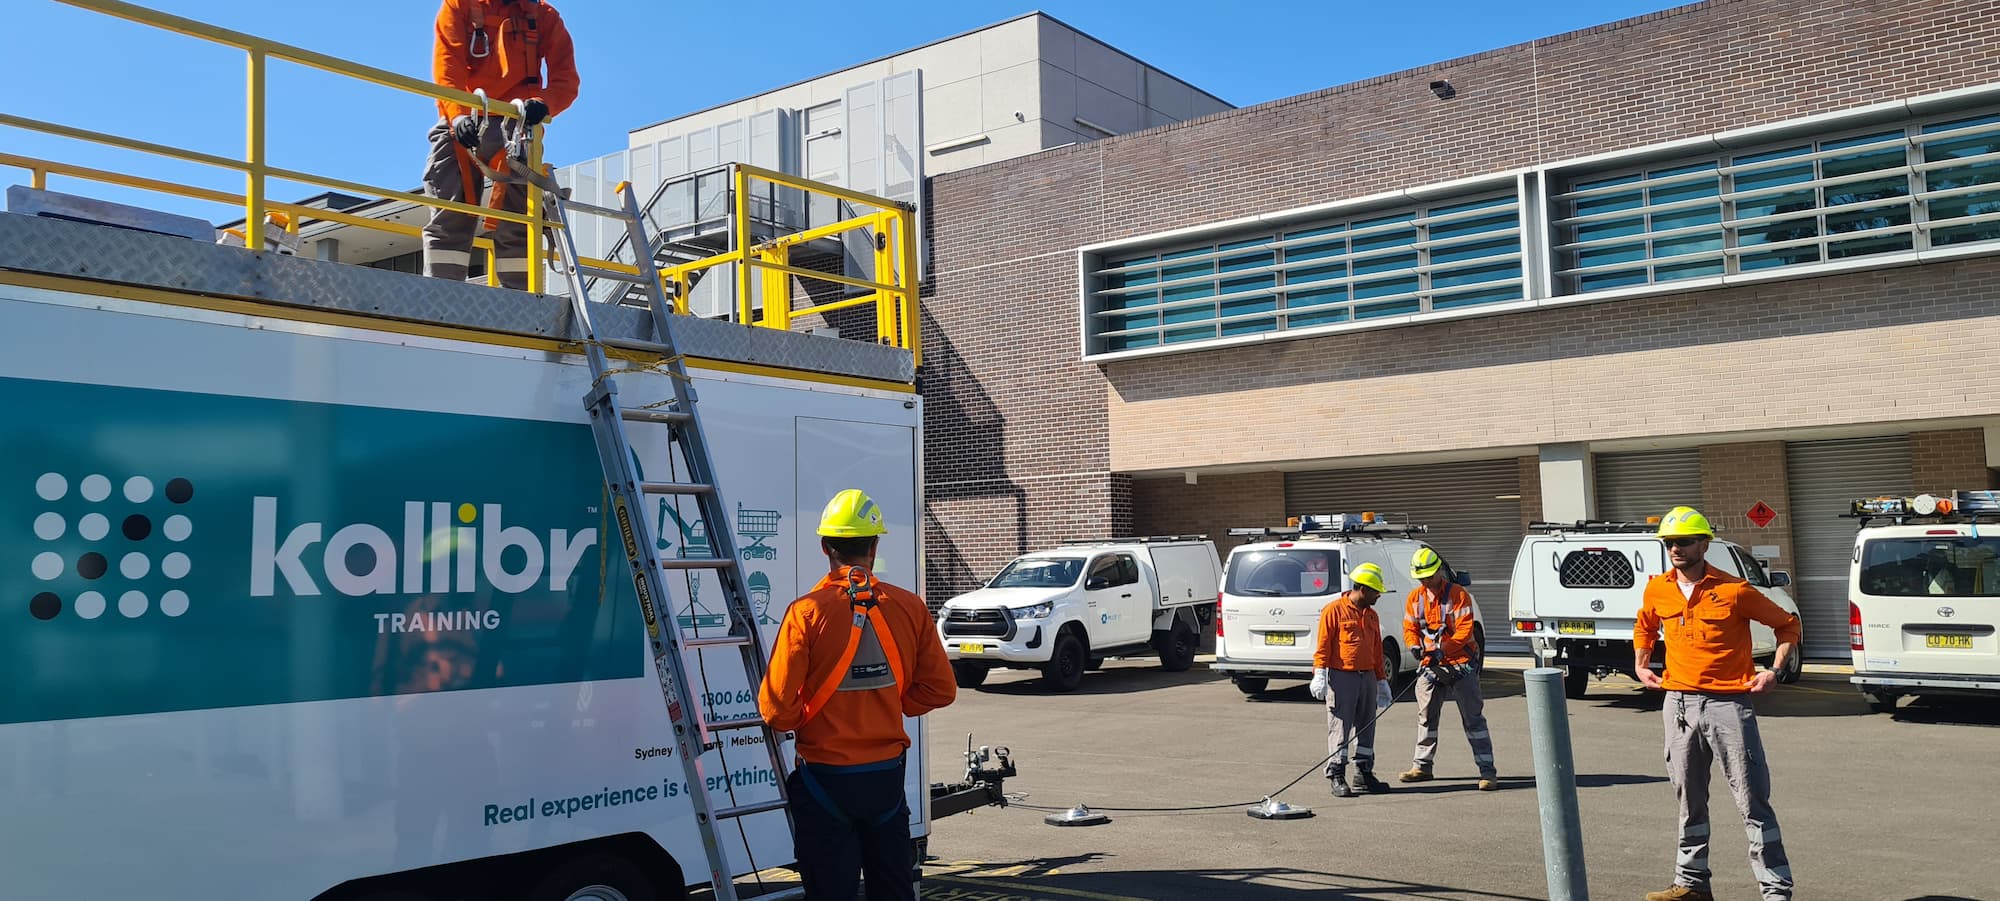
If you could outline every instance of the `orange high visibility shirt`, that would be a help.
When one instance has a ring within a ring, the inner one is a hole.
[[[844,576],[828,575],[786,610],[759,695],[759,711],[772,729],[797,732],[797,755],[809,763],[840,766],[877,762],[894,758],[912,744],[903,725],[903,716],[919,716],[955,701],[956,683],[928,609],[920,597],[885,583],[876,582],[878,607],[890,630],[894,646],[908,685],[889,685],[869,691],[835,691],[809,721],[805,716],[806,703],[830,680],[842,680],[847,673],[836,671],[847,650],[854,619]]]
[[[1451,665],[1469,663],[1475,650],[1473,643],[1474,610],[1472,597],[1462,586],[1447,583],[1446,600],[1441,602],[1420,582],[1407,597],[1404,624],[1405,644],[1420,656],[1428,648],[1424,635],[1425,630],[1440,630],[1436,645],[1442,649],[1444,663]]]
[[[1755,671],[1749,622],[1754,619],[1772,628],[1779,644],[1800,642],[1803,630],[1798,619],[1740,578],[1710,567],[1688,597],[1683,595],[1674,569],[1653,577],[1647,583],[1633,633],[1636,647],[1652,649],[1662,634],[1666,644],[1664,686],[1667,690],[1721,693],[1746,693]]]
[[[433,79],[437,84],[470,92],[483,89],[496,106],[520,99],[540,98],[548,107],[550,116],[559,115],[574,103],[579,87],[572,40],[558,12],[547,3],[529,3],[518,0],[442,0],[435,24]],[[459,104],[439,100],[438,107],[446,122],[473,111]],[[483,18],[484,42],[475,42],[474,31]],[[542,65],[546,62],[548,83],[542,84]],[[472,55],[483,49],[483,58]]]
[[[1387,678],[1379,618],[1373,607],[1360,607],[1355,598],[1356,592],[1349,590],[1326,605],[1322,610],[1314,659],[1315,668],[1362,672],[1373,671],[1380,678]]]

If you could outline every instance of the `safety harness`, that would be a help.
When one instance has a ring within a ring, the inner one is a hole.
[[[519,27],[513,30],[524,41],[530,66],[527,82],[535,87],[542,87],[541,75],[544,63],[539,40],[538,22],[533,10],[539,7],[539,0],[522,0],[521,5],[528,7],[525,17],[525,33]],[[473,61],[489,57],[493,41],[487,31],[483,0],[472,0],[469,6],[468,55]],[[452,146],[461,171],[462,183],[468,191],[474,183],[474,161],[467,149],[453,141]],[[491,209],[501,210],[508,184],[490,180],[483,205]],[[505,172],[505,161],[512,148],[502,148],[487,164],[485,168]],[[511,15],[502,21],[500,28],[503,53],[510,23],[515,19]],[[501,221],[491,216],[482,219],[481,228],[487,231],[495,230]],[[486,119],[486,111],[482,109],[478,117],[483,132]]]
[[[902,656],[879,605],[879,585],[863,567],[851,566],[848,570],[845,591],[850,602],[851,624],[843,654],[825,681],[816,688],[803,707],[800,727],[813,720],[839,691],[872,691],[894,686],[900,701],[907,692],[908,682]],[[843,826],[853,826],[854,818],[831,798],[813,772],[844,775],[891,771],[905,765],[902,755],[889,760],[849,766],[820,765],[801,761],[798,770],[802,783],[814,800]],[[870,825],[880,825],[903,813],[899,795],[897,804],[881,814],[867,818]]]
[[[1423,587],[1417,608],[1419,631],[1425,642],[1422,657],[1429,657],[1430,649],[1434,647],[1442,654],[1442,636],[1449,626],[1452,612],[1451,596],[1453,589],[1448,583],[1443,600],[1439,604],[1440,614],[1438,627],[1431,627],[1428,615],[1432,592]],[[1423,665],[1423,671],[1426,678],[1443,685],[1451,685],[1470,672],[1470,664],[1443,664],[1441,657],[1437,665]]]

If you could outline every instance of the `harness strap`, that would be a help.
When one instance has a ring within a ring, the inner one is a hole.
[[[843,827],[852,827],[855,821],[844,809],[837,805],[814,774],[814,770],[823,770],[830,774],[857,774],[888,771],[901,767],[905,762],[901,756],[885,761],[868,764],[840,767],[803,763],[796,768],[802,783],[811,797]],[[869,825],[878,826],[888,823],[902,813],[903,805],[899,803],[891,806],[887,811],[868,820]]]
[[[858,567],[850,568],[848,593],[850,597],[852,617],[846,645],[838,662],[825,681],[816,688],[803,707],[800,727],[812,720],[840,689],[858,652],[865,627],[871,625],[885,657],[896,685],[899,701],[906,695],[908,684],[902,658],[892,632],[875,599],[875,582]]]

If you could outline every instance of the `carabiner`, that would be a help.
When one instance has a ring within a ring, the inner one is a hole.
[[[482,25],[473,29],[468,42],[468,52],[470,57],[474,59],[484,59],[490,54],[490,38]]]

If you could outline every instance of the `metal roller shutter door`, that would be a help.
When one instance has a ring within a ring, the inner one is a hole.
[[[1514,560],[1522,538],[1518,463],[1513,457],[1501,460],[1411,466],[1287,473],[1286,500],[1288,515],[1365,512],[1408,514],[1410,522],[1429,526],[1421,538],[1444,555],[1452,567],[1468,572],[1474,580],[1470,589],[1481,609],[1492,651],[1525,652],[1525,643],[1507,638],[1507,594]]]
[[[1702,486],[1699,448],[1596,455],[1594,461],[1597,517],[1606,521],[1642,522],[1653,516],[1662,516],[1678,505],[1701,506]]]
[[[1796,561],[1794,595],[1805,623],[1805,649],[1808,657],[1849,658],[1847,579],[1858,522],[1841,517],[1855,498],[1879,495],[1907,496],[1913,492],[1910,447],[1906,436],[1790,443],[1787,448],[1790,513]]]

